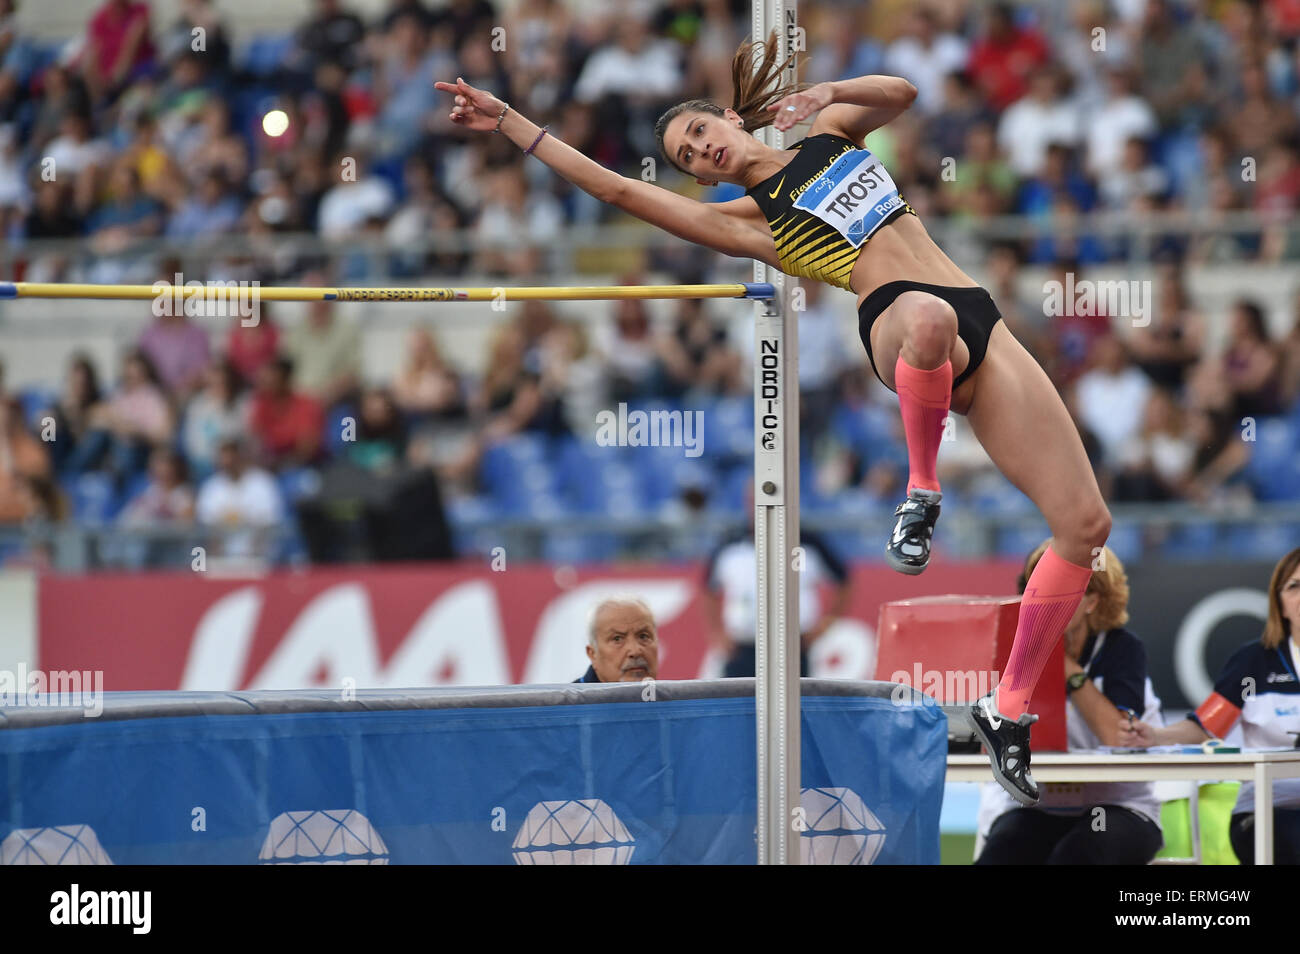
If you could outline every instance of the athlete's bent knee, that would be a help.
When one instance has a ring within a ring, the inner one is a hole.
[[[957,337],[958,329],[957,315],[951,305],[941,299],[931,296],[917,296],[915,300],[908,302],[904,314],[905,329],[903,349],[905,361],[909,357],[927,369],[939,366],[948,359]]]

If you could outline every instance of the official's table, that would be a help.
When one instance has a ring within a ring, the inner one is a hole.
[[[1059,782],[1082,783],[1092,782],[1236,780],[1255,782],[1255,860],[1260,865],[1273,865],[1273,782],[1277,779],[1300,778],[1300,750],[1290,751],[1247,751],[1224,754],[1159,754],[1033,753],[1031,772],[1037,783]],[[984,782],[993,780],[987,755],[948,755],[947,782]]]

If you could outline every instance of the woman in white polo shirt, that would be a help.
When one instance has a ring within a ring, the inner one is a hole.
[[[1213,693],[1184,721],[1162,729],[1143,722],[1120,724],[1121,745],[1143,746],[1200,742],[1226,736],[1240,717],[1245,747],[1252,748],[1300,747],[1300,650],[1295,639],[1300,623],[1300,547],[1288,552],[1274,568],[1268,591],[1269,614],[1261,638],[1244,645],[1231,656],[1216,680]],[[1279,779],[1274,782],[1274,858],[1277,865],[1300,864],[1300,779]],[[1244,782],[1232,814],[1229,832],[1232,846],[1242,864],[1254,864],[1254,782]]]
[[[982,843],[975,864],[1148,864],[1164,842],[1159,825],[1160,807],[1151,782],[1106,783],[1044,784],[1040,802],[1034,808],[1019,807],[996,783],[983,786],[977,825]],[[1147,673],[1146,651],[1140,639],[1122,626],[1128,619],[1129,586],[1122,562],[1106,547],[1098,558],[1084,596],[1065,629],[1066,726],[1069,752],[1085,752],[1121,743],[1117,726],[1129,711],[1149,722],[1162,723],[1160,704]],[[1047,547],[1047,540],[1028,557],[1020,582],[1020,589]]]

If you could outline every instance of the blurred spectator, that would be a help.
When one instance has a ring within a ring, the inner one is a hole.
[[[186,316],[183,311],[174,315],[160,315],[145,329],[138,342],[138,348],[150,360],[164,389],[183,404],[201,386],[210,361],[209,335],[205,330]]]
[[[1254,301],[1240,300],[1233,305],[1228,346],[1222,357],[1222,373],[1233,396],[1233,417],[1272,415],[1280,411],[1279,354],[1268,333],[1262,309]]]
[[[371,174],[361,144],[357,143],[351,154],[337,157],[333,165],[335,176],[342,176],[322,196],[317,214],[317,223],[320,234],[325,238],[336,239],[353,238],[370,221],[387,217],[396,203],[392,187],[385,179]]]
[[[943,89],[946,77],[966,67],[968,54],[967,41],[956,35],[941,31],[936,11],[930,5],[919,5],[909,12],[900,31],[900,36],[886,48],[883,67],[888,74],[900,76],[910,81],[917,89],[916,107],[926,113],[937,112],[944,104]]]
[[[89,20],[81,62],[82,74],[95,99],[111,98],[126,83],[152,66],[155,53],[151,36],[149,4],[140,0],[105,0]]]
[[[1121,167],[1124,151],[1129,141],[1135,137],[1145,140],[1155,135],[1158,129],[1154,112],[1146,102],[1135,93],[1135,79],[1129,69],[1115,66],[1106,73],[1106,97],[1095,113],[1089,116],[1087,126],[1087,168],[1092,175],[1097,176],[1104,191],[1106,187],[1105,176]]]
[[[255,323],[249,323],[242,320],[233,323],[226,341],[227,358],[244,384],[251,385],[258,380],[261,370],[274,360],[279,351],[280,332],[272,317],[267,302],[261,302],[259,320]]]
[[[54,441],[50,445],[57,469],[62,470],[72,451],[90,432],[95,409],[102,401],[102,393],[94,364],[85,353],[76,353],[70,360],[61,394],[53,411],[55,427]]]
[[[218,469],[200,485],[195,510],[198,521],[205,526],[226,529],[246,528],[249,532],[224,537],[225,547],[218,550],[226,555],[253,556],[265,551],[264,538],[256,531],[275,526],[283,520],[283,504],[278,487],[269,473],[249,464],[242,440],[238,438],[227,438],[221,442],[218,453]]]
[[[485,422],[480,431],[487,440],[498,440],[522,430],[532,430],[553,435],[568,432],[562,394],[544,387],[539,368],[530,368],[525,364],[523,335],[517,327],[508,325],[500,327],[494,336],[486,372],[471,401],[471,410],[474,418]]]
[[[1165,501],[1181,499],[1185,494],[1192,472],[1196,447],[1185,421],[1182,409],[1169,391],[1157,388],[1150,393],[1144,411],[1141,429],[1136,437],[1121,446],[1117,456],[1113,495],[1116,501]]]
[[[675,42],[652,36],[643,12],[630,6],[616,21],[614,41],[604,44],[592,52],[577,80],[573,95],[579,102],[594,103],[610,95],[637,101],[645,97],[665,100],[677,95],[681,87],[682,77],[679,48]]]
[[[1180,393],[1189,371],[1201,357],[1204,347],[1204,326],[1202,317],[1192,304],[1182,273],[1177,267],[1165,267],[1162,271],[1159,301],[1152,322],[1146,326],[1135,328],[1127,343],[1135,362],[1157,386]]]
[[[1234,397],[1218,360],[1202,360],[1192,371],[1188,379],[1189,428],[1197,449],[1193,470],[1193,478],[1187,489],[1189,499],[1204,503],[1227,498],[1233,493],[1232,484],[1249,460],[1248,445],[1243,439],[1242,425],[1233,412]]]
[[[183,456],[171,448],[159,447],[154,450],[149,461],[148,480],[143,490],[128,503],[119,517],[119,522],[129,526],[138,526],[162,523],[187,523],[193,521],[195,503],[193,490],[189,485],[186,464]]]
[[[429,165],[421,157],[413,157],[406,162],[404,169],[404,182],[406,193],[400,208],[389,221],[384,231],[385,242],[392,251],[390,258],[391,268],[395,275],[421,275],[431,273],[457,274],[466,271],[469,255],[459,250],[439,249],[430,250],[418,247],[433,239],[450,236],[464,228],[468,223],[461,208],[442,192]]]
[[[48,160],[56,178],[64,177],[73,179],[107,164],[112,154],[112,148],[108,142],[94,136],[89,112],[74,109],[63,112],[58,121],[58,135],[45,146],[43,159]]]
[[[383,41],[384,53],[376,68],[374,96],[381,105],[376,121],[377,140],[376,154],[380,156],[406,155],[412,150],[421,137],[425,115],[433,109],[439,96],[433,85],[436,80],[452,74],[456,68],[455,60],[444,51],[430,50],[423,16],[409,11],[389,21]]]
[[[640,400],[658,396],[661,390],[660,363],[647,309],[644,301],[629,299],[613,303],[614,321],[612,330],[603,325],[602,358],[608,370],[611,401],[618,402]]]
[[[1163,196],[1168,188],[1168,177],[1162,168],[1151,160],[1149,145],[1144,139],[1133,137],[1126,141],[1119,166],[1100,176],[1099,195],[1104,205],[1115,210],[1139,211],[1141,199]]]
[[[927,144],[935,153],[945,158],[963,156],[962,176],[952,178],[953,182],[970,176],[970,164],[976,159],[969,154],[972,135],[976,128],[985,128],[995,116],[981,100],[964,72],[952,71],[943,78],[941,103],[932,116],[926,121],[924,137]],[[986,162],[993,157],[989,149],[981,159]]]
[[[306,320],[290,328],[285,336],[284,351],[293,362],[295,388],[319,402],[325,410],[354,396],[360,383],[362,348],[362,337],[356,322],[337,314],[338,304],[315,300],[308,304]],[[319,283],[309,278],[304,284]]]
[[[41,484],[48,483],[51,471],[48,449],[28,431],[24,422],[21,404],[16,399],[0,397],[0,524],[21,522],[42,513]]]
[[[106,465],[121,483],[143,470],[153,446],[170,441],[174,427],[172,410],[151,362],[145,354],[137,350],[127,354],[123,361],[119,388],[108,401],[91,407],[89,417],[89,431],[75,446],[66,466],[70,473],[80,473]]]
[[[1293,324],[1280,345],[1280,363],[1279,386],[1282,399],[1286,406],[1295,407],[1300,403],[1300,292],[1295,299]]]
[[[195,50],[201,39],[201,49],[210,59],[214,69],[223,73],[230,68],[231,49],[225,26],[213,0],[181,0],[177,18],[159,39],[160,51],[164,59],[170,61],[185,50]]]
[[[303,72],[310,77],[315,71],[317,66],[323,63],[335,64],[349,70],[356,64],[357,48],[363,39],[365,30],[361,20],[353,13],[344,9],[340,0],[315,0],[313,13],[299,29],[297,35],[297,43],[300,53]]]
[[[1174,119],[1183,97],[1187,74],[1194,64],[1203,61],[1205,52],[1191,28],[1178,22],[1176,11],[1168,0],[1146,0],[1138,43],[1138,66],[1141,71],[1144,94],[1163,126]]]
[[[393,384],[393,397],[398,408],[404,413],[418,419],[452,414],[463,407],[460,378],[444,357],[431,330],[419,327],[408,333],[405,361]]]
[[[252,399],[250,411],[250,430],[259,442],[262,462],[273,469],[311,464],[320,454],[324,428],[323,409],[317,400],[292,388],[294,365],[290,358],[282,356],[263,366],[258,373],[257,387]]]
[[[223,174],[213,169],[201,177],[198,183],[197,191],[184,201],[168,222],[166,232],[167,238],[185,241],[215,237],[234,230],[241,217],[241,205]]]
[[[537,273],[548,260],[541,254],[560,233],[564,225],[563,214],[558,202],[550,195],[529,191],[522,168],[515,164],[495,171],[489,178],[488,193],[490,198],[483,206],[473,227],[474,237],[480,251],[474,268],[492,275],[524,275]]]
[[[672,331],[659,339],[658,351],[670,394],[679,397],[693,392],[699,394],[724,394],[740,389],[740,355],[730,347],[725,327],[715,322],[706,309],[704,300],[682,299],[675,303],[675,316]],[[828,358],[818,334],[822,329],[811,305],[800,316],[800,378],[815,388],[818,382],[833,374],[838,353]],[[803,286],[812,300],[818,294],[811,289],[820,284],[810,282]]]
[[[1018,27],[1015,22],[1015,7],[1008,3],[994,3],[985,8],[983,30],[971,49],[967,68],[987,99],[996,110],[1001,111],[1024,96],[1030,81],[1049,60],[1049,49],[1045,40],[1036,30]]]
[[[473,33],[497,23],[497,12],[493,4],[487,0],[447,0],[446,4],[430,12],[430,20],[435,30],[449,30],[453,47],[458,47]]]
[[[747,490],[749,526],[730,535],[715,547],[707,559],[704,576],[704,603],[711,646],[725,661],[723,677],[755,676],[756,667],[756,555],[753,536],[753,484]],[[848,605],[849,579],[846,567],[818,534],[805,529],[799,534],[805,562],[798,574],[801,639],[800,675],[809,676],[807,651],[826,631]],[[821,590],[827,586],[833,591],[828,603],[824,603]]]
[[[1137,436],[1151,389],[1150,380],[1131,363],[1123,345],[1114,334],[1099,338],[1093,343],[1091,367],[1081,375],[1075,385],[1075,409],[1077,419],[1100,441],[1106,461],[1111,464],[1119,460],[1126,445]]]
[[[111,256],[130,250],[138,240],[158,235],[162,229],[164,208],[158,202],[141,191],[138,173],[128,165],[119,165],[112,173],[110,198],[90,215],[86,225],[90,246],[98,255]]]
[[[389,473],[401,465],[405,458],[407,439],[405,424],[389,390],[382,388],[369,388],[362,395],[358,414],[355,440],[343,442],[343,453],[345,458],[365,471]]]
[[[215,468],[219,446],[223,440],[245,434],[249,427],[250,403],[248,396],[243,393],[238,373],[228,359],[223,358],[209,366],[205,372],[203,389],[193,397],[186,408],[182,438],[182,446],[190,464],[198,476],[206,476]]]
[[[1036,176],[1043,170],[1049,146],[1055,144],[1074,147],[1082,139],[1082,130],[1077,106],[1065,96],[1063,75],[1059,70],[1043,67],[1035,72],[1031,80],[1028,95],[1015,101],[1002,115],[998,127],[998,143],[1016,173],[1022,176]]]

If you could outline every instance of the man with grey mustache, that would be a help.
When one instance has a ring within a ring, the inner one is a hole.
[[[574,682],[587,683],[636,682],[657,678],[659,645],[656,624],[651,610],[643,600],[631,596],[606,598],[595,605],[589,618],[587,654],[590,664],[585,674]]]

